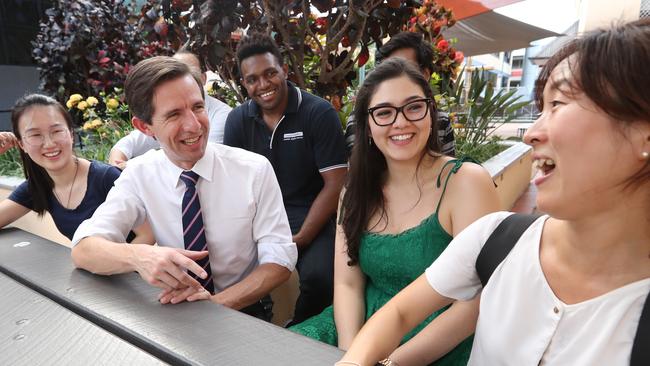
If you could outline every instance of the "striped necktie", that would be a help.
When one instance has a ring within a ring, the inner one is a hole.
[[[183,171],[179,177],[186,184],[186,190],[182,202],[182,212],[183,234],[185,249],[196,251],[208,251],[204,225],[198,193],[195,186],[199,178],[198,174],[192,171]],[[211,293],[214,293],[214,285],[209,260],[209,255],[204,258],[196,261],[207,273],[207,277],[205,280],[191,273],[189,274],[194,278],[207,290]]]

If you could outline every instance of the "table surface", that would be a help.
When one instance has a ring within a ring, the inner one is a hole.
[[[2,229],[0,233],[0,271],[10,277],[114,335],[165,362],[173,364],[204,365],[331,365],[342,356],[342,352],[336,348],[293,333],[287,330],[208,301],[170,305],[162,305],[157,301],[158,289],[148,285],[135,273],[110,276],[99,276],[73,267],[68,248],[18,229]],[[106,353],[107,361],[113,364],[112,356]]]
[[[0,365],[32,365],[43,364],[45,360],[50,365],[92,365],[101,364],[108,360],[115,365],[165,365],[160,360],[88,321],[32,290],[4,275],[0,274],[0,325]]]

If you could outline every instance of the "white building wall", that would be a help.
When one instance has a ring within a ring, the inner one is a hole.
[[[581,0],[579,10],[579,21],[578,34],[598,28],[611,26],[615,22],[628,22],[638,19],[641,6],[641,0]]]

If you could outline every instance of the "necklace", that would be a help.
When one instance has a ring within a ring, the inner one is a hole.
[[[68,198],[66,203],[65,208],[69,208],[71,197],[76,179],[78,171],[79,162],[78,157],[74,157],[75,168],[75,172],[71,186],[69,191]],[[62,205],[63,203],[59,196],[57,195],[56,190],[53,190],[54,193],[57,199]]]

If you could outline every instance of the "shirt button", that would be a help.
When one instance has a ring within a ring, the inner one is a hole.
[[[553,310],[554,313],[557,314],[559,313],[559,311],[558,307],[554,307]]]

